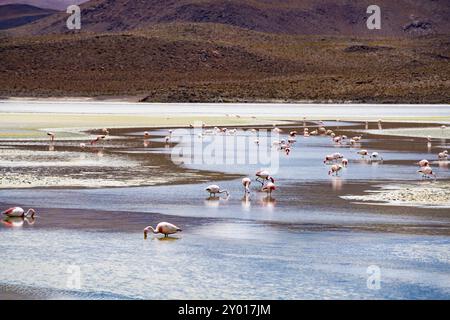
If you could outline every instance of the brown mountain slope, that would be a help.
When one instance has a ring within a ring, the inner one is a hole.
[[[366,8],[374,2],[370,0],[287,0],[283,1],[267,0],[253,0],[249,1],[233,0],[148,0],[144,1],[126,0],[93,0],[82,5],[82,30],[94,32],[118,32],[147,27],[162,23],[174,22],[217,23],[270,33],[343,35],[399,36],[407,34],[442,33],[450,33],[450,2],[446,0],[379,0],[375,2],[382,8],[382,31],[369,31],[366,27],[365,22],[367,17]],[[30,32],[39,34],[68,32],[65,27],[66,13],[39,21],[20,31],[26,34]]]
[[[57,12],[53,10],[44,9],[28,5],[18,4],[12,4],[10,5],[0,5],[0,30],[12,28],[27,24],[33,21],[41,19]]]
[[[447,36],[431,36],[408,39],[349,40],[341,37],[307,36],[261,33],[218,24],[164,24],[146,30],[123,33],[52,35],[22,38],[5,38],[0,44],[0,96],[139,96],[145,101],[183,102],[196,101],[297,101],[301,100],[383,102],[450,102],[450,43]]]
[[[74,4],[78,4],[89,1],[87,0],[0,0],[0,5],[11,4],[26,4],[34,6],[41,8],[46,8],[56,10],[62,10],[66,9],[69,5]]]

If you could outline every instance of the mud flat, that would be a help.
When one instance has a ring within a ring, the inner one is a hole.
[[[441,129],[440,127],[431,127],[427,128],[401,128],[395,129],[373,130],[369,130],[365,132],[372,134],[380,135],[401,136],[406,137],[425,138],[429,137],[435,139],[450,139],[450,127],[445,129]]]
[[[447,182],[426,182],[414,184],[409,183],[384,186],[378,186],[381,188],[377,190],[367,190],[365,195],[349,195],[341,196],[341,198],[355,202],[397,205],[407,206],[430,207],[450,207],[450,182],[446,181]]]

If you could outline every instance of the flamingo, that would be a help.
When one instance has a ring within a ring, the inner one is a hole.
[[[349,160],[345,158],[343,158],[342,161],[342,165],[345,167],[347,167],[349,162]]]
[[[436,176],[433,171],[431,167],[427,166],[420,168],[417,172],[421,174],[423,178],[430,178],[430,176],[433,176],[436,181]]]
[[[263,187],[265,182],[270,180],[273,184],[275,182],[274,178],[270,176],[270,173],[266,170],[261,170],[256,173],[256,177],[257,175],[256,181],[260,182],[262,185]]]
[[[328,173],[328,175],[333,175],[334,173],[337,177],[339,172],[340,171],[344,168],[343,167],[342,165],[334,164],[336,165],[332,165]]]
[[[429,161],[425,159],[418,162],[419,167],[425,167],[429,166]]]
[[[246,177],[242,179],[242,183],[244,187],[245,191],[244,190],[245,194],[250,194],[250,188],[249,190],[251,183],[251,179],[247,177]]]
[[[369,154],[368,151],[363,149],[363,150],[358,151],[357,154],[361,155],[363,158]]]
[[[150,132],[145,131],[144,134],[144,138],[146,139],[150,136],[149,133]]]
[[[334,137],[333,140],[334,142],[339,144],[340,142],[341,144],[342,137],[340,136],[336,136],[338,137]]]
[[[103,140],[107,137],[104,135],[100,135],[95,138],[96,139],[91,140],[90,144],[93,145],[100,141],[101,140]]]
[[[438,159],[440,160],[444,160],[448,159],[448,151],[446,150],[438,154]]]
[[[30,216],[32,219],[36,213],[35,209],[30,208],[26,213],[23,208],[19,207],[12,207],[2,212],[2,214],[3,214],[9,217],[22,217],[24,218]]]
[[[383,161],[383,157],[378,154],[380,153],[376,152],[373,152],[370,156],[371,161]]]
[[[334,160],[336,160],[336,161],[344,158],[344,156],[340,153],[335,153],[332,155]]]
[[[80,143],[80,148],[84,149],[86,146],[86,144],[84,143]]]
[[[151,226],[147,226],[144,230],[144,239],[147,239],[147,235],[149,231],[150,231],[155,234],[161,233],[162,235],[163,233],[166,238],[170,234],[174,234],[182,231],[182,229],[170,223],[166,222],[159,222],[155,229]]]
[[[319,131],[315,130],[311,132],[310,135],[316,136],[317,134],[318,136],[318,132]]]
[[[326,135],[330,135],[334,133],[331,129],[329,129],[326,131]]]
[[[378,120],[378,129],[381,130],[382,130],[382,120],[380,120],[382,119]]]
[[[319,129],[319,133],[322,135],[326,134],[327,131],[325,127],[320,127]]]
[[[102,131],[105,135],[109,135],[109,130],[107,128],[103,128]]]
[[[220,194],[224,193],[228,196],[227,197],[229,196],[229,192],[226,190],[221,190],[219,186],[217,185],[209,185],[205,190],[210,193],[210,197],[216,197],[216,194]]]
[[[290,137],[295,137],[297,135],[297,131],[293,130],[295,131],[292,131],[289,133]]]
[[[269,182],[267,185],[263,186],[261,190],[262,192],[266,192],[270,198],[270,195],[271,197],[272,192],[276,190],[276,187],[274,183],[273,182]]]
[[[325,164],[329,162],[334,161],[335,159],[333,155],[326,155],[324,160],[323,163]]]
[[[362,138],[362,136],[355,136],[351,138],[355,141],[360,141]]]
[[[55,139],[55,133],[51,132],[47,132],[47,135],[51,138],[49,139],[53,142]]]

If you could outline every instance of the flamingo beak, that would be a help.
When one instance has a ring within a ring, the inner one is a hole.
[[[144,230],[144,240],[148,239],[147,238],[147,230]]]

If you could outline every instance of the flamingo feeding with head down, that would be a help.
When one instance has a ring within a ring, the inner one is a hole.
[[[216,197],[216,194],[220,194],[224,193],[228,196],[227,197],[229,196],[229,192],[226,190],[221,190],[219,186],[217,185],[209,185],[205,190],[210,193],[210,197]]]
[[[334,175],[338,176],[338,174],[343,168],[343,166],[342,165],[334,164],[336,165],[332,165],[328,173],[328,175],[333,175],[334,173]]]
[[[245,194],[250,194],[250,191],[251,179],[247,177],[246,177],[242,179],[242,183],[244,187],[245,191],[244,190]]]
[[[168,237],[169,234],[174,234],[182,231],[182,229],[170,223],[166,222],[161,222],[154,228],[151,226],[147,226],[144,230],[144,239],[147,239],[147,235],[149,231],[150,231],[155,234],[164,234],[165,237]]]
[[[26,213],[23,208],[19,207],[12,207],[2,212],[2,214],[3,214],[9,217],[23,217],[21,218],[27,217],[31,217],[33,218],[36,213],[35,209],[30,208]]]
[[[90,141],[90,144],[93,145],[97,143],[101,140],[103,140],[107,137],[104,135],[100,135],[98,136],[94,139]]]
[[[433,176],[436,181],[436,176],[431,167],[427,166],[425,167],[420,168],[417,172],[421,174],[423,178],[430,178],[430,176]]]
[[[260,182],[264,187],[265,182],[270,180],[273,184],[275,182],[274,178],[270,176],[270,173],[266,170],[262,170],[257,172],[256,173],[256,181]]]
[[[55,139],[55,133],[51,132],[47,132],[47,134],[50,138],[50,142],[51,140],[53,142]]]
[[[261,190],[262,192],[266,192],[270,198],[270,195],[271,197],[272,192],[276,190],[276,187],[274,183],[273,182],[269,182],[269,183],[266,184],[268,185],[263,186]]]

